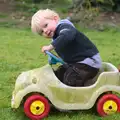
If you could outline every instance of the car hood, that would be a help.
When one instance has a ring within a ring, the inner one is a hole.
[[[38,68],[31,70],[23,72],[19,75],[16,81],[15,86],[15,90],[16,92],[27,87],[28,86],[32,84],[38,84],[36,85],[44,84],[48,85],[49,84],[59,84],[60,82],[55,75],[50,65],[48,64],[40,68]]]

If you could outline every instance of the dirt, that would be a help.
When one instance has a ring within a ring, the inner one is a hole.
[[[0,15],[1,13],[7,15],[7,17],[0,17],[0,22],[12,22],[19,27],[23,27],[27,26],[26,27],[30,26],[30,21],[31,17],[27,15],[27,17],[24,12],[16,11],[15,4],[13,1],[14,0],[0,0]],[[111,26],[116,27],[114,26],[119,26],[120,24],[120,13],[104,12],[106,13],[101,13],[99,16],[94,19],[94,21],[90,23],[90,26],[93,27],[98,25],[109,24]]]
[[[108,12],[104,12],[106,13],[101,13],[95,20],[97,25],[98,24],[107,24],[107,25],[115,27],[116,25],[116,27],[119,26],[120,26],[120,13]]]
[[[11,0],[0,0],[0,16],[1,14],[7,17],[0,17],[0,22],[2,23],[6,23],[10,24],[11,23],[15,24],[15,26],[20,27],[28,27],[30,23],[30,17],[27,16],[27,18],[25,14],[27,14],[25,12],[17,11],[16,8],[15,3]]]
[[[8,2],[7,0],[0,0],[0,12],[6,13],[10,13],[15,10],[14,9],[12,2]]]

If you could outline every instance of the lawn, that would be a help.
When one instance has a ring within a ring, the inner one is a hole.
[[[22,106],[18,109],[15,111],[12,110],[10,106],[11,102],[11,95],[14,88],[14,84],[17,77],[22,71],[26,71],[30,69],[41,67],[47,63],[47,56],[43,56],[45,55],[41,53],[41,47],[44,45],[49,44],[50,41],[48,41],[45,39],[39,36],[32,34],[30,30],[28,29],[7,28],[1,27],[0,30],[0,120],[28,120],[28,118],[24,115]],[[103,61],[111,62],[113,64],[117,67],[120,63],[120,47],[119,40],[120,36],[119,31],[113,30],[101,32],[95,31],[86,30],[82,30],[97,46],[100,52]],[[94,109],[83,111],[64,112],[60,112],[54,109],[53,109],[49,116],[44,120],[89,120],[120,120],[120,115],[114,115],[103,118],[99,117],[96,113]]]

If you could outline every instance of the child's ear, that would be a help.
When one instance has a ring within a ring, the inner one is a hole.
[[[54,16],[53,19],[56,21],[58,21],[58,16]]]

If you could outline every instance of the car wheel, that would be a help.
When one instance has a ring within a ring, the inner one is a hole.
[[[48,101],[44,96],[38,95],[31,95],[33,96],[28,97],[24,104],[24,111],[27,117],[28,117],[33,120],[38,120],[46,117],[49,113],[50,109],[50,105]]]
[[[117,112],[120,112],[120,100],[116,95],[112,94],[107,94],[105,95],[104,95],[98,100],[97,105],[97,111],[100,116],[104,116],[113,114]]]

